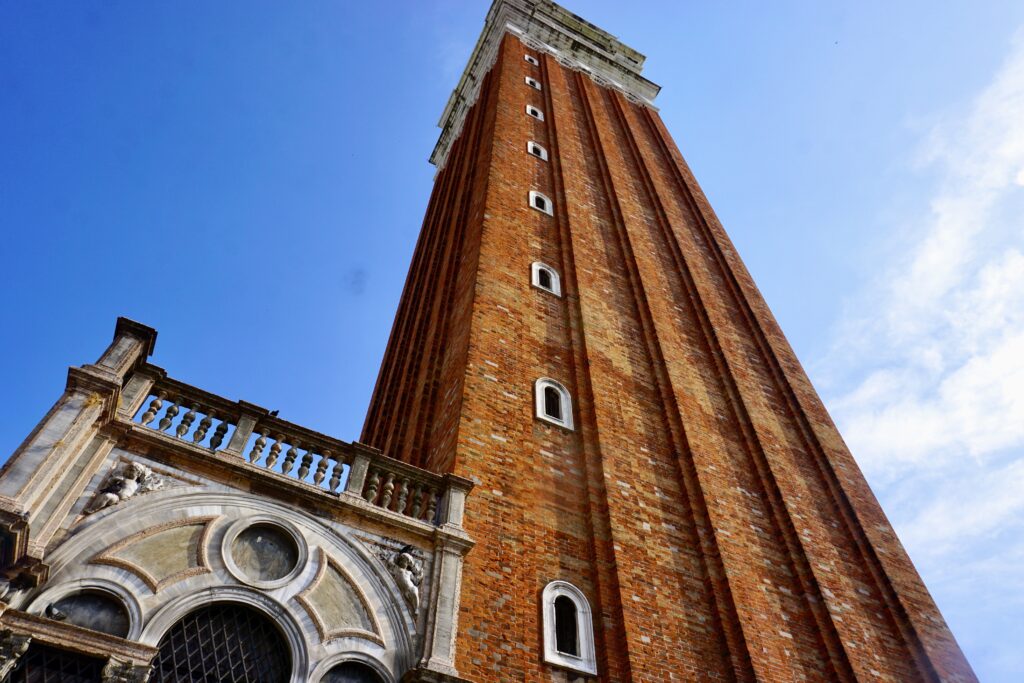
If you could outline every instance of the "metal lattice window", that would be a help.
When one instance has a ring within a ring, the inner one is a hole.
[[[160,641],[159,651],[154,660],[151,683],[283,683],[290,678],[291,661],[289,648],[276,625],[255,609],[235,603],[216,603],[190,613],[170,629]]]
[[[105,664],[104,660],[39,644],[33,643],[19,660],[15,668],[3,679],[3,683],[99,683],[102,678],[102,671]]]

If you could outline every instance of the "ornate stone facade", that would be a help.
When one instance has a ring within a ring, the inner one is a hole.
[[[317,681],[342,664],[361,667],[366,679],[388,682],[455,675],[453,642],[429,635],[451,633],[457,618],[459,577],[463,557],[473,544],[462,528],[463,500],[473,484],[457,477],[436,475],[388,458],[368,447],[342,442],[286,422],[250,403],[229,401],[175,381],[146,360],[155,339],[155,331],[122,318],[111,346],[98,363],[70,370],[66,394],[4,467],[0,490],[7,515],[27,523],[27,542],[6,564],[7,593],[0,619],[0,665],[13,672],[35,645],[49,649],[30,666],[72,666],[55,660],[62,651],[106,681],[168,680],[166,672],[150,670],[154,661],[164,662],[167,633],[195,610],[212,605],[241,605],[274,626],[288,652],[280,653],[291,681]]]

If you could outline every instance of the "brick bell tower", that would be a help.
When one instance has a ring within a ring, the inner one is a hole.
[[[467,67],[441,118],[442,133],[431,160],[439,169],[361,440],[416,466],[473,479],[477,486],[467,502],[466,529],[477,543],[464,566],[456,641],[458,674],[479,683],[498,681],[973,681],[977,680],[782,333],[652,104],[659,88],[641,75],[644,57],[609,34],[547,0],[495,0]]]

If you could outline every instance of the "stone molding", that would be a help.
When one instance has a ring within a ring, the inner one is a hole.
[[[367,639],[385,648],[385,640],[380,636],[381,630],[380,625],[367,597],[359,585],[342,566],[330,557],[322,548],[318,548],[318,566],[317,573],[307,587],[294,597],[309,613],[323,642],[344,637],[353,637]],[[319,613],[309,596],[313,593],[322,582],[329,566],[347,581],[373,625],[374,632],[357,629],[349,629],[329,630],[323,618]]]
[[[103,564],[127,570],[137,575],[155,593],[182,580],[211,572],[207,555],[207,544],[213,523],[218,517],[210,516],[177,520],[145,529],[121,540],[108,547],[88,562],[92,564]],[[142,567],[125,559],[112,556],[117,552],[135,543],[171,529],[187,526],[195,526],[204,525],[197,546],[195,558],[197,565],[162,578],[155,577]]]
[[[115,657],[123,661],[142,666],[148,666],[157,650],[153,647],[107,634],[13,609],[6,608],[0,616],[0,626],[18,634],[30,636],[33,641],[99,658]]]
[[[495,0],[486,17],[483,29],[464,71],[445,108],[438,125],[443,130],[429,160],[440,170],[444,167],[450,148],[461,132],[466,115],[477,99],[481,84],[495,62],[505,33],[512,33],[531,49],[551,55],[562,65],[590,76],[599,85],[621,91],[632,101],[652,107],[660,87],[640,75],[645,57],[613,36],[548,0]]]

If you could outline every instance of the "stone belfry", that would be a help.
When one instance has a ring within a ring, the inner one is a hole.
[[[644,57],[594,25],[546,0],[495,0],[467,67],[444,112],[435,152],[436,180],[361,440],[415,466],[472,480],[476,487],[466,503],[465,529],[477,544],[464,563],[455,647],[458,673],[473,681],[599,680],[604,681],[975,681],[971,669],[768,308],[652,104],[659,88],[641,75]]]

